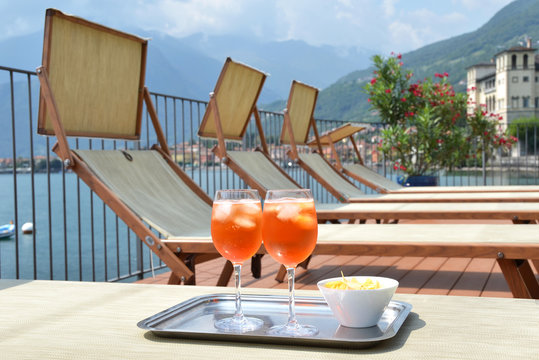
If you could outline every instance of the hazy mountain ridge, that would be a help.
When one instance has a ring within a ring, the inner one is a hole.
[[[206,101],[213,90],[219,74],[227,56],[231,56],[235,60],[245,63],[269,73],[259,100],[259,104],[268,104],[287,97],[291,81],[295,79],[320,87],[324,87],[348,72],[368,64],[369,54],[350,49],[343,50],[328,46],[318,47],[309,45],[301,41],[269,42],[262,42],[229,36],[207,37],[196,35],[187,38],[179,39],[160,33],[143,31],[135,28],[124,30],[149,39],[146,82],[152,92]],[[0,42],[0,65],[24,70],[33,71],[41,64],[43,32],[31,34],[5,40]],[[26,76],[14,73],[15,91],[15,106],[16,128],[28,126],[28,116],[23,116],[28,110],[27,95],[23,89]],[[0,70],[0,124],[3,129],[11,129],[11,104],[8,72]],[[29,144],[26,140],[27,131],[16,130],[17,155],[29,156]],[[12,147],[11,133],[4,132],[0,141],[0,157],[10,156]],[[38,83],[37,78],[33,77],[32,112],[34,129],[37,122],[37,105]],[[40,146],[35,149],[36,154],[44,154],[44,148],[39,139]],[[281,106],[274,110],[282,110]]]

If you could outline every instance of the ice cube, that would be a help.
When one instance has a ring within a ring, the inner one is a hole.
[[[227,202],[216,202],[215,204],[214,202],[213,213],[213,217],[218,221],[222,222],[226,221],[229,216],[231,215],[232,209],[232,204]]]
[[[277,218],[282,221],[289,221],[298,216],[301,210],[301,207],[297,204],[281,204],[277,207],[278,215],[277,213]]]
[[[253,219],[249,217],[236,217],[234,220],[234,224],[239,227],[243,229],[251,229],[255,227],[256,225],[255,221],[253,221]]]
[[[246,214],[253,215],[260,213],[261,209],[259,202],[249,201],[250,202],[246,202],[242,203],[242,206],[241,211]]]

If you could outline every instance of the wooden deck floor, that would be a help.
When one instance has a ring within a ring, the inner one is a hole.
[[[390,277],[399,280],[398,293],[409,293],[466,296],[499,297],[513,297],[496,261],[491,259],[408,257],[348,256],[319,255],[312,258],[307,270],[299,268],[296,273],[296,289],[317,290],[316,282],[323,279],[340,276],[341,270],[346,276],[355,275],[374,275]],[[287,288],[286,282],[280,283],[274,279],[280,265],[267,255],[262,258],[262,276],[258,279],[253,278],[250,269],[250,261],[245,263],[242,272],[242,286],[249,288]],[[225,259],[221,258],[197,265],[197,285],[214,286],[225,263]],[[152,278],[148,278],[138,281],[142,283],[155,283],[166,284],[169,273],[164,273]],[[233,278],[227,285],[233,287]]]
[[[307,270],[299,268],[296,274],[296,289],[317,289],[316,284],[319,280],[332,277],[340,276],[341,271],[346,275],[374,275],[390,277],[398,280],[400,284],[397,293],[404,293],[498,297],[512,297],[511,293],[495,260],[487,259],[452,258],[395,257],[357,256],[338,256],[320,255],[313,257]],[[270,256],[263,256],[262,261],[263,267],[261,279],[254,279],[250,271],[250,261],[246,262],[242,274],[242,286],[252,288],[287,288],[286,283],[278,283],[275,278],[279,265]],[[197,266],[197,285],[214,286],[224,265],[224,259],[216,259]],[[154,283],[167,284],[169,272],[141,280],[138,283]],[[228,286],[233,286],[232,278]]]

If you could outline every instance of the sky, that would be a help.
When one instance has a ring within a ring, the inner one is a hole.
[[[428,44],[475,30],[484,24],[498,11],[513,0],[267,0],[0,0],[0,41],[10,38],[43,30],[45,8],[52,7],[112,27],[124,30],[135,28],[161,32],[177,37],[183,37],[198,33],[209,35],[237,35],[253,37],[267,41],[302,40],[311,45],[317,46],[328,45],[345,48],[350,47],[387,53],[391,51],[404,52],[414,50]]]

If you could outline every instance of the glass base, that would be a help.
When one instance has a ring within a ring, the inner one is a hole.
[[[225,332],[242,333],[253,331],[260,329],[264,324],[263,320],[257,318],[247,317],[231,317],[222,319],[215,322],[214,325],[217,329]]]
[[[294,337],[305,337],[314,336],[318,334],[319,330],[315,326],[309,325],[300,325],[296,323],[294,326],[289,324],[274,326],[267,330],[267,335]]]

